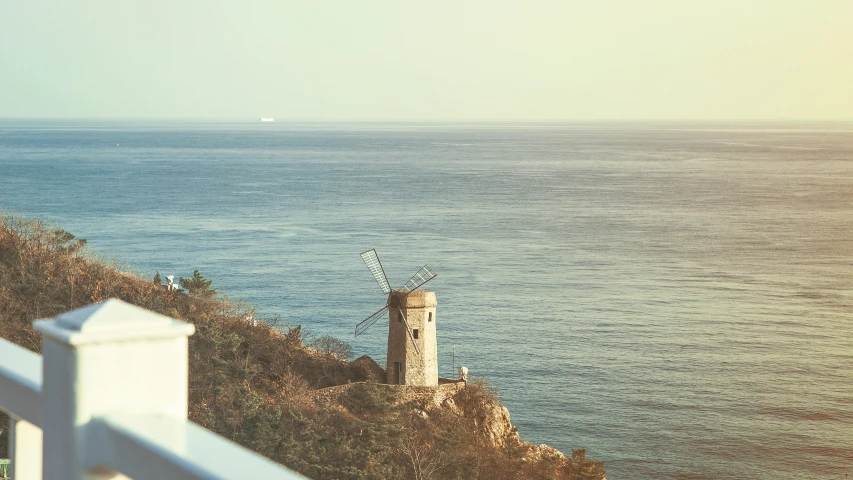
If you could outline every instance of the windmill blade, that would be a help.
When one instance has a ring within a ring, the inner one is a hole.
[[[420,352],[415,338],[406,318],[406,317],[401,308],[398,307],[398,309],[407,329],[407,332],[418,355]]]
[[[374,248],[360,254],[365,263],[382,290],[384,294],[388,294],[392,291],[389,282],[376,252]]]
[[[355,332],[354,336],[357,337],[380,319],[384,313],[389,309],[387,305],[381,309],[357,324],[355,328]]]
[[[437,276],[437,274],[430,269],[427,265],[423,265],[402,288],[401,290],[405,292],[410,292],[415,290]]]

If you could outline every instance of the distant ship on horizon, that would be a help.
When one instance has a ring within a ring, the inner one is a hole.
[[[274,118],[270,117],[261,117],[260,120],[260,122],[274,122],[275,120]]]

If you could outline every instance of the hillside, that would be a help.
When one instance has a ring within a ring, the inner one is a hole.
[[[603,479],[604,463],[585,459],[585,450],[575,450],[570,458],[546,446],[534,446],[520,439],[492,389],[483,380],[443,387],[442,396],[422,395],[376,383],[375,363],[364,357],[349,363],[347,344],[324,336],[307,346],[300,327],[285,326],[277,319],[258,316],[251,307],[235,303],[217,293],[200,273],[182,281],[185,292],[168,292],[157,283],[120,271],[116,265],[85,253],[85,242],[62,230],[9,215],[0,215],[0,336],[38,353],[41,340],[30,324],[34,319],[52,317],[70,310],[113,297],[196,325],[197,333],[189,338],[190,372],[189,419],[314,479]],[[260,322],[255,325],[245,320],[250,313]],[[5,457],[7,445],[0,443],[0,458]]]

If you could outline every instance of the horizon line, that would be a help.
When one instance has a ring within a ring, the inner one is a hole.
[[[264,123],[417,123],[428,124],[435,123],[502,124],[506,123],[553,124],[586,123],[653,123],[674,122],[697,123],[793,123],[797,122],[816,123],[853,123],[853,118],[818,118],[814,117],[796,118],[764,118],[760,117],[750,118],[691,118],[687,117],[647,118],[573,118],[558,119],[546,118],[522,118],[480,119],[476,118],[456,119],[380,118],[300,118],[265,116],[0,116],[0,121],[19,120],[137,120],[204,121],[248,121],[260,123],[260,118],[273,118],[275,122]]]

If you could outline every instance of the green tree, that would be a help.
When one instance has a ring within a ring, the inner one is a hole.
[[[190,295],[205,298],[211,298],[215,296],[217,290],[210,288],[213,280],[208,280],[203,277],[198,270],[194,270],[192,278],[179,277],[179,285]]]
[[[158,270],[155,274],[155,275],[153,278],[153,283],[157,284],[158,285],[162,285],[162,280]]]
[[[87,243],[86,239],[75,239],[75,235],[74,235],[61,229],[53,232],[52,242],[57,246],[59,251],[62,251],[70,254],[74,254],[81,250]]]

